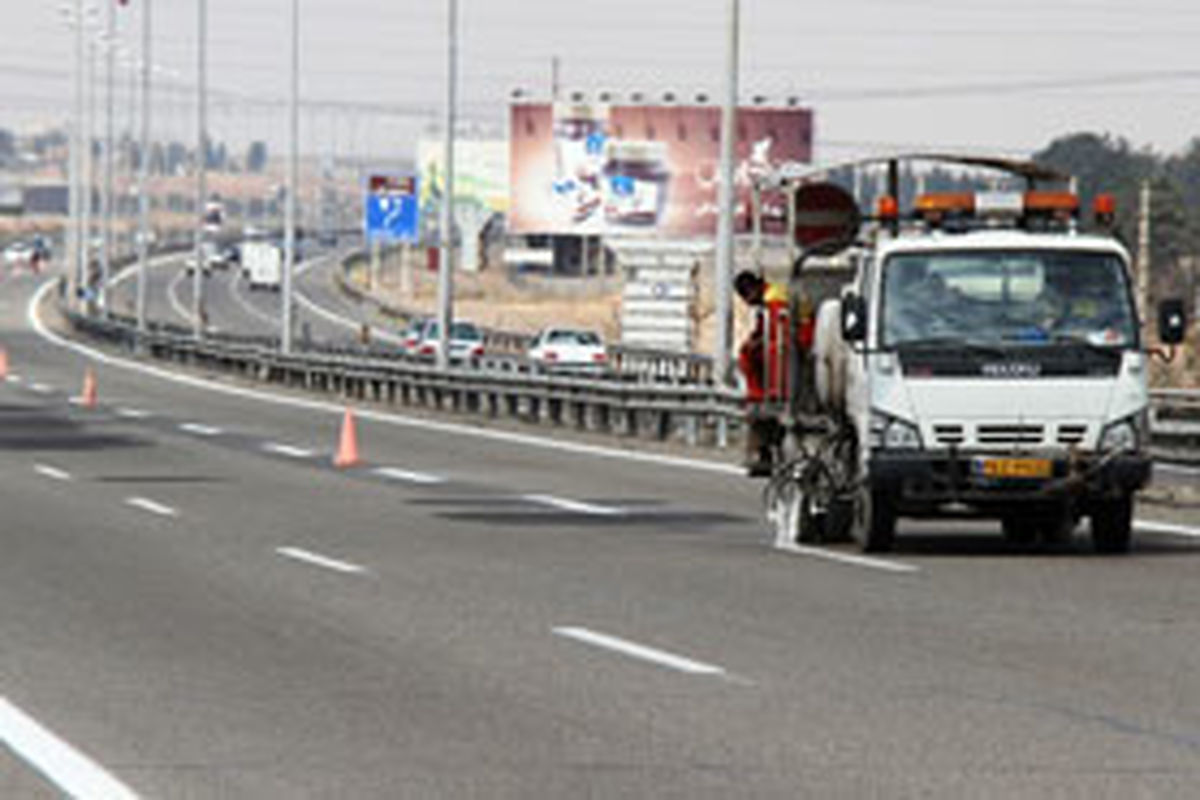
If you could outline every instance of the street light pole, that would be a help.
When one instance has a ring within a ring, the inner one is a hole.
[[[146,312],[149,247],[149,214],[148,179],[150,154],[151,102],[152,23],[152,0],[144,0],[142,7],[141,100],[141,120],[140,153],[138,177],[138,242],[137,247],[138,261],[136,311],[138,332],[144,333],[147,327]]]
[[[438,310],[439,342],[437,360],[438,367],[443,370],[449,366],[450,329],[453,322],[452,304],[453,298],[454,250],[453,246],[455,142],[457,78],[458,20],[458,0],[448,0],[448,14],[449,20],[447,90],[445,117],[445,130],[443,187],[440,226],[440,246],[438,292]]]
[[[93,222],[92,217],[95,181],[94,136],[96,90],[95,81],[96,71],[96,49],[94,41],[88,36],[85,46],[85,101],[81,155],[83,159],[82,170],[82,209],[81,214],[82,248],[82,272],[81,285],[85,290],[81,295],[81,303],[85,308],[90,308],[92,283],[91,265],[92,259]]]
[[[728,0],[728,25],[727,74],[723,107],[722,111],[718,223],[715,280],[715,309],[717,326],[714,350],[714,364],[719,382],[728,383],[731,377],[731,282],[734,263],[734,205],[736,188],[734,184],[734,167],[740,36],[740,0]]]
[[[102,196],[103,242],[101,253],[101,283],[99,291],[99,305],[103,316],[108,316],[108,285],[111,275],[111,261],[113,230],[114,188],[114,127],[115,93],[116,29],[116,4],[110,0],[107,4],[105,44],[106,98],[106,111],[104,145],[104,188]]]
[[[288,107],[288,150],[286,174],[285,221],[285,240],[284,267],[282,279],[281,351],[286,354],[292,351],[292,280],[296,257],[296,208],[298,188],[299,111],[300,17],[299,0],[291,0],[291,71]]]
[[[195,249],[195,269],[193,275],[193,311],[194,333],[197,339],[203,338],[205,326],[204,287],[203,278],[206,256],[204,251],[206,222],[208,138],[207,129],[207,0],[198,0],[197,125],[197,177]]]

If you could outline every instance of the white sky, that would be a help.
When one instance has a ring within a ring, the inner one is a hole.
[[[937,146],[1022,152],[1042,146],[1055,136],[1082,130],[1109,132],[1165,152],[1181,149],[1200,129],[1200,4],[1193,0],[908,0],[743,0],[743,97],[761,94],[778,101],[794,93],[816,110],[818,157],[833,161],[882,146]],[[548,95],[551,56],[561,56],[566,90],[720,95],[724,57],[726,0],[461,0],[463,113],[493,131],[503,131],[505,102],[514,87]],[[414,136],[439,118],[445,71],[445,0],[300,0],[303,18],[303,91],[305,99],[385,104],[410,110],[404,119],[378,112],[305,114],[306,147],[380,155],[412,152]],[[0,55],[0,123],[22,127],[64,116],[70,105],[72,39],[60,7],[75,0],[1,0],[6,36]],[[209,0],[211,86],[280,102],[286,89],[288,0]],[[185,83],[194,81],[196,0],[154,0],[156,63]],[[252,136],[280,140],[283,115],[261,102],[217,100],[213,113],[213,136],[241,142]],[[158,134],[193,139],[192,102],[160,96],[156,104]],[[122,12],[122,38],[136,49],[140,0]],[[118,120],[128,119],[123,96]]]

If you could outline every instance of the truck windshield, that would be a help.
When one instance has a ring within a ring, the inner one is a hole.
[[[1123,261],[1115,253],[1050,250],[1017,250],[1009,251],[943,251],[894,254],[884,266],[880,342],[886,348],[929,342],[987,344],[1014,342],[1056,344],[1077,342],[1091,346],[1121,348],[1137,344],[1137,328]]]

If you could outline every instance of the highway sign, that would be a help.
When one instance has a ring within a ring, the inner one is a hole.
[[[365,234],[368,241],[381,241],[415,243],[418,239],[419,223],[418,179],[411,175],[393,175],[375,174],[368,178],[365,197]]]

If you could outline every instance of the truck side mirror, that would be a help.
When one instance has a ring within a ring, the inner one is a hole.
[[[1172,346],[1181,344],[1186,336],[1187,322],[1184,301],[1178,298],[1161,301],[1158,311],[1158,331],[1159,339],[1162,344]]]
[[[841,309],[841,322],[843,339],[848,342],[860,342],[866,340],[867,330],[867,307],[865,299],[860,295],[853,293],[849,293],[842,298]]]

